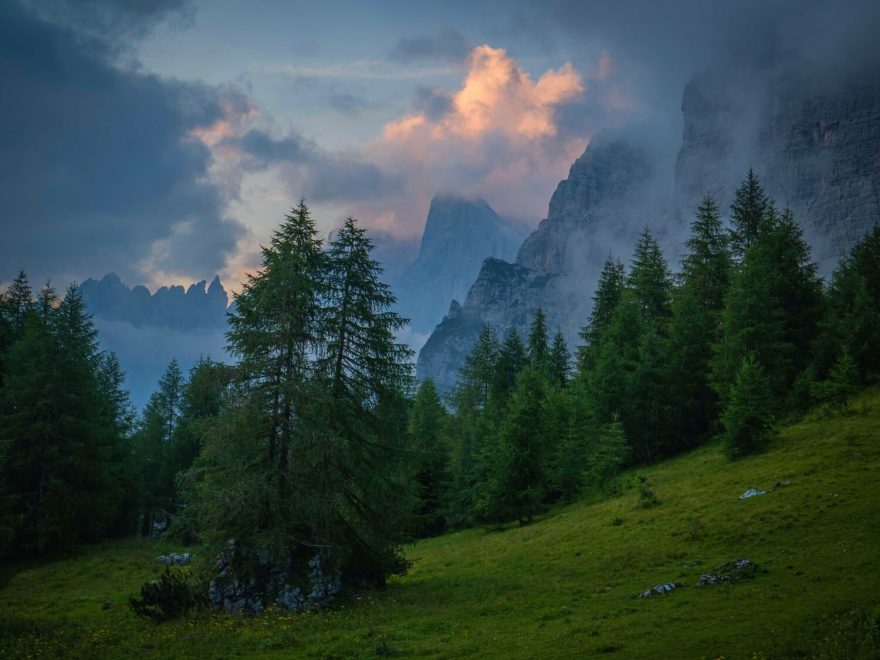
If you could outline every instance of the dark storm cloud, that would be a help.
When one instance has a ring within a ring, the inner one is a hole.
[[[389,59],[403,63],[409,63],[421,60],[437,60],[456,63],[464,61],[472,48],[470,41],[462,34],[454,30],[446,28],[429,35],[399,39],[389,53]]]
[[[161,243],[162,252],[154,255],[152,267],[179,272],[212,273],[220,269],[244,229],[223,216],[223,194],[205,180],[212,157],[206,146],[188,136],[193,128],[213,124],[230,108],[246,104],[242,97],[204,85],[169,81],[113,65],[112,48],[102,41],[28,13],[23,5],[5,4],[0,10],[0,203],[0,228],[5,239],[0,242],[0,278],[8,279],[12,270],[23,267],[39,278],[78,279],[100,272],[115,271],[129,279],[142,279],[138,264],[151,255],[154,244]]]
[[[679,98],[684,82],[699,70],[713,67],[761,70],[800,61],[820,75],[863,70],[880,65],[880,50],[877,46],[877,35],[880,31],[880,3],[875,0],[842,0],[835,2],[820,0],[747,0],[727,1],[683,0],[673,3],[661,3],[650,0],[623,0],[613,3],[585,0],[543,0],[521,7],[511,22],[512,29],[522,35],[526,32],[562,45],[563,50],[589,50],[591,56],[600,48],[608,48],[618,65],[616,70],[641,90],[645,101],[652,103]]]
[[[261,169],[266,166],[280,162],[287,162],[301,164],[313,161],[317,156],[317,146],[313,143],[298,135],[292,135],[278,139],[274,138],[264,131],[257,129],[252,129],[240,137],[228,138],[224,143],[236,147],[249,157],[244,164],[251,169]]]
[[[125,49],[130,48],[161,22],[171,20],[182,26],[191,25],[196,10],[190,0],[22,0],[20,4],[36,17],[74,30],[78,33],[102,40],[116,48]]]
[[[352,201],[381,198],[386,195],[400,191],[404,185],[402,177],[388,173],[354,153],[332,153],[324,151],[313,142],[294,133],[277,139],[260,129],[252,129],[241,137],[229,138],[223,143],[239,150],[244,157],[242,165],[250,171],[258,171],[274,165],[290,166],[286,170],[282,167],[283,175],[295,195],[302,195],[315,202]]]

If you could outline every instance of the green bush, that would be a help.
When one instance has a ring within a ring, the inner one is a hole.
[[[181,617],[190,611],[207,605],[207,599],[199,584],[181,571],[173,571],[167,566],[159,580],[152,580],[144,584],[140,590],[141,599],[129,598],[129,606],[138,616],[149,619],[158,623]]]

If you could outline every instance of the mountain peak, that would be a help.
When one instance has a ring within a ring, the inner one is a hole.
[[[431,201],[418,256],[411,266],[404,272],[399,288],[399,307],[411,321],[412,329],[419,333],[428,332],[441,320],[451,299],[463,300],[468,287],[479,272],[481,264],[488,256],[511,260],[528,231],[524,226],[498,216],[485,200],[467,198],[451,194],[438,194]]]

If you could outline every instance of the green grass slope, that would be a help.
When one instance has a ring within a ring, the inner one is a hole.
[[[409,576],[393,581],[383,593],[366,593],[324,613],[295,615],[272,613],[252,618],[208,614],[158,626],[135,617],[125,604],[143,582],[161,571],[154,557],[169,547],[147,542],[121,542],[93,547],[63,561],[11,567],[0,584],[0,657],[347,657],[593,657],[684,658],[877,657],[880,620],[880,390],[862,395],[843,416],[807,421],[784,429],[766,452],[732,464],[718,446],[709,446],[646,470],[661,504],[640,509],[635,490],[596,504],[579,503],[562,509],[529,526],[496,532],[475,529],[420,542],[408,550],[414,564]],[[745,557],[761,567],[755,578],[732,584],[696,587],[699,575],[717,564]],[[644,600],[637,595],[654,584],[681,581],[685,587]],[[767,489],[789,479],[793,483],[744,502],[737,497],[752,486]]]

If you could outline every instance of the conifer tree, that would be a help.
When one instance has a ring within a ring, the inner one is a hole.
[[[456,414],[452,423],[455,428],[455,466],[453,478],[453,493],[450,499],[450,519],[454,524],[461,525],[472,523],[475,510],[475,502],[479,499],[487,481],[493,440],[490,417],[487,411],[491,392],[494,399],[498,370],[500,366],[498,341],[493,329],[486,324],[481,331],[476,343],[466,358],[464,366],[459,373],[459,381],[452,394],[452,401]]]
[[[672,286],[671,276],[661,248],[648,229],[645,229],[638,240],[629,274],[626,280],[628,288],[632,291],[642,313],[644,320],[649,323],[662,323],[669,317]]]
[[[317,361],[317,372],[328,398],[323,408],[328,414],[321,418],[327,425],[316,465],[298,460],[293,473],[298,482],[313,481],[309,494],[314,510],[313,519],[308,521],[313,542],[341,545],[349,550],[348,565],[384,576],[390,572],[407,530],[401,519],[411,509],[401,494],[405,439],[383,427],[379,406],[401,398],[410,385],[412,351],[407,346],[397,343],[394,335],[408,323],[391,309],[396,301],[389,287],[380,281],[381,267],[371,256],[372,244],[353,218],[348,218],[329,246],[325,301],[321,330],[322,348]],[[308,455],[312,449],[306,445],[294,448],[296,456]],[[331,469],[317,477],[302,468],[316,472],[326,465]]]
[[[819,369],[824,374],[830,369],[843,346],[857,366],[860,379],[874,380],[880,373],[880,223],[877,223],[853,248],[848,256],[841,261],[834,273],[827,298],[828,303],[822,323],[824,341],[819,359]]]
[[[735,199],[731,206],[731,246],[734,257],[741,263],[747,251],[756,240],[769,207],[769,201],[753,169],[750,168],[745,179],[735,193]]]
[[[596,354],[603,331],[609,326],[614,312],[620,300],[625,282],[625,276],[623,264],[618,260],[609,256],[604,263],[597,288],[593,298],[593,307],[586,324],[580,331],[580,337],[585,343],[578,348],[578,369],[580,374],[584,374],[595,362]]]
[[[550,381],[555,387],[564,388],[568,380],[571,358],[563,334],[558,330],[554,337],[552,346],[550,352]]]
[[[840,355],[831,370],[826,380],[814,384],[813,393],[819,401],[828,405],[836,411],[844,410],[850,398],[857,392],[859,383],[858,368],[845,346],[841,350]]]
[[[13,337],[19,336],[23,329],[25,319],[28,312],[33,308],[34,304],[33,293],[27,275],[24,271],[20,271],[17,276],[10,285],[4,296],[4,303],[13,332]]]
[[[610,423],[603,426],[590,455],[588,465],[588,475],[590,483],[594,488],[601,489],[605,488],[610,480],[618,473],[626,458],[629,451],[629,447],[624,429],[619,417],[615,415]]]
[[[720,322],[726,293],[729,287],[732,265],[725,234],[717,207],[711,197],[706,197],[699,207],[686,244],[687,252],[683,260],[679,286],[673,297],[673,314],[670,326],[670,360],[672,389],[675,393],[673,443],[670,449],[676,451],[693,446],[706,437],[717,414],[717,396],[710,386],[708,378],[714,345],[719,341]]]
[[[743,359],[730,392],[729,401],[722,415],[722,422],[724,429],[724,439],[728,456],[733,459],[741,458],[762,448],[766,443],[772,430],[775,418],[774,401],[769,379],[765,375],[760,363],[752,354]]]
[[[441,403],[436,387],[431,379],[427,379],[421,384],[413,401],[408,430],[415,455],[413,474],[416,488],[417,505],[415,511],[415,533],[417,537],[429,536],[441,533],[446,527],[445,501],[450,482],[448,449],[446,445],[445,430],[447,414]]]
[[[519,333],[515,328],[511,328],[505,338],[499,350],[492,380],[492,394],[496,406],[503,407],[516,386],[517,380],[520,374],[527,364],[527,356],[526,349],[520,337]]]
[[[175,482],[177,470],[175,463],[172,443],[178,431],[184,387],[183,377],[176,359],[172,358],[158,384],[158,388],[150,397],[144,409],[140,425],[134,439],[135,452],[141,503],[141,533],[146,536],[152,533],[154,523],[168,524],[169,517],[176,513],[177,501]]]
[[[488,400],[490,388],[494,377],[499,348],[496,334],[490,326],[485,325],[482,329],[474,346],[466,357],[464,365],[460,372],[458,385],[452,399],[460,413],[469,410],[481,410],[485,407]]]
[[[121,487],[118,463],[119,431],[99,382],[99,360],[94,327],[75,285],[69,288],[63,301],[59,301],[48,284],[40,293],[40,302],[35,309],[28,305],[22,315],[23,333],[9,350],[4,384],[0,398],[0,442],[5,447],[2,453],[3,537],[9,542],[39,553],[82,540],[94,540],[106,533],[117,517]]]
[[[517,520],[521,525],[529,523],[540,509],[547,486],[545,442],[546,434],[543,400],[544,380],[529,366],[524,371],[510,400],[509,411],[502,424],[499,435],[499,451],[487,499],[484,505],[487,518],[498,521]]]
[[[233,537],[252,550],[266,551],[273,561],[288,562],[296,548],[317,549],[347,573],[378,584],[400,566],[398,548],[405,538],[411,502],[406,489],[404,394],[410,383],[411,351],[394,340],[406,321],[390,310],[395,298],[380,278],[382,268],[371,257],[372,245],[361,228],[349,217],[324,254],[307,206],[301,203],[274,234],[271,245],[264,249],[264,269],[247,281],[228,333],[231,350],[242,358],[238,370],[242,376],[228,388],[218,422],[206,438],[200,461],[188,477],[202,530],[209,542]]]
[[[543,309],[538,308],[535,313],[530,327],[528,339],[528,359],[531,367],[541,374],[549,375],[550,365],[550,353],[546,323],[546,318]]]
[[[271,479],[281,494],[286,488],[290,445],[312,370],[309,357],[315,351],[322,311],[320,301],[324,285],[325,258],[309,208],[302,199],[273,234],[269,246],[262,248],[262,269],[258,275],[249,275],[240,293],[235,296],[235,312],[229,316],[228,346],[231,353],[240,359],[239,367],[253,386],[254,404],[263,410],[263,427],[267,433],[265,449],[272,472]]]

